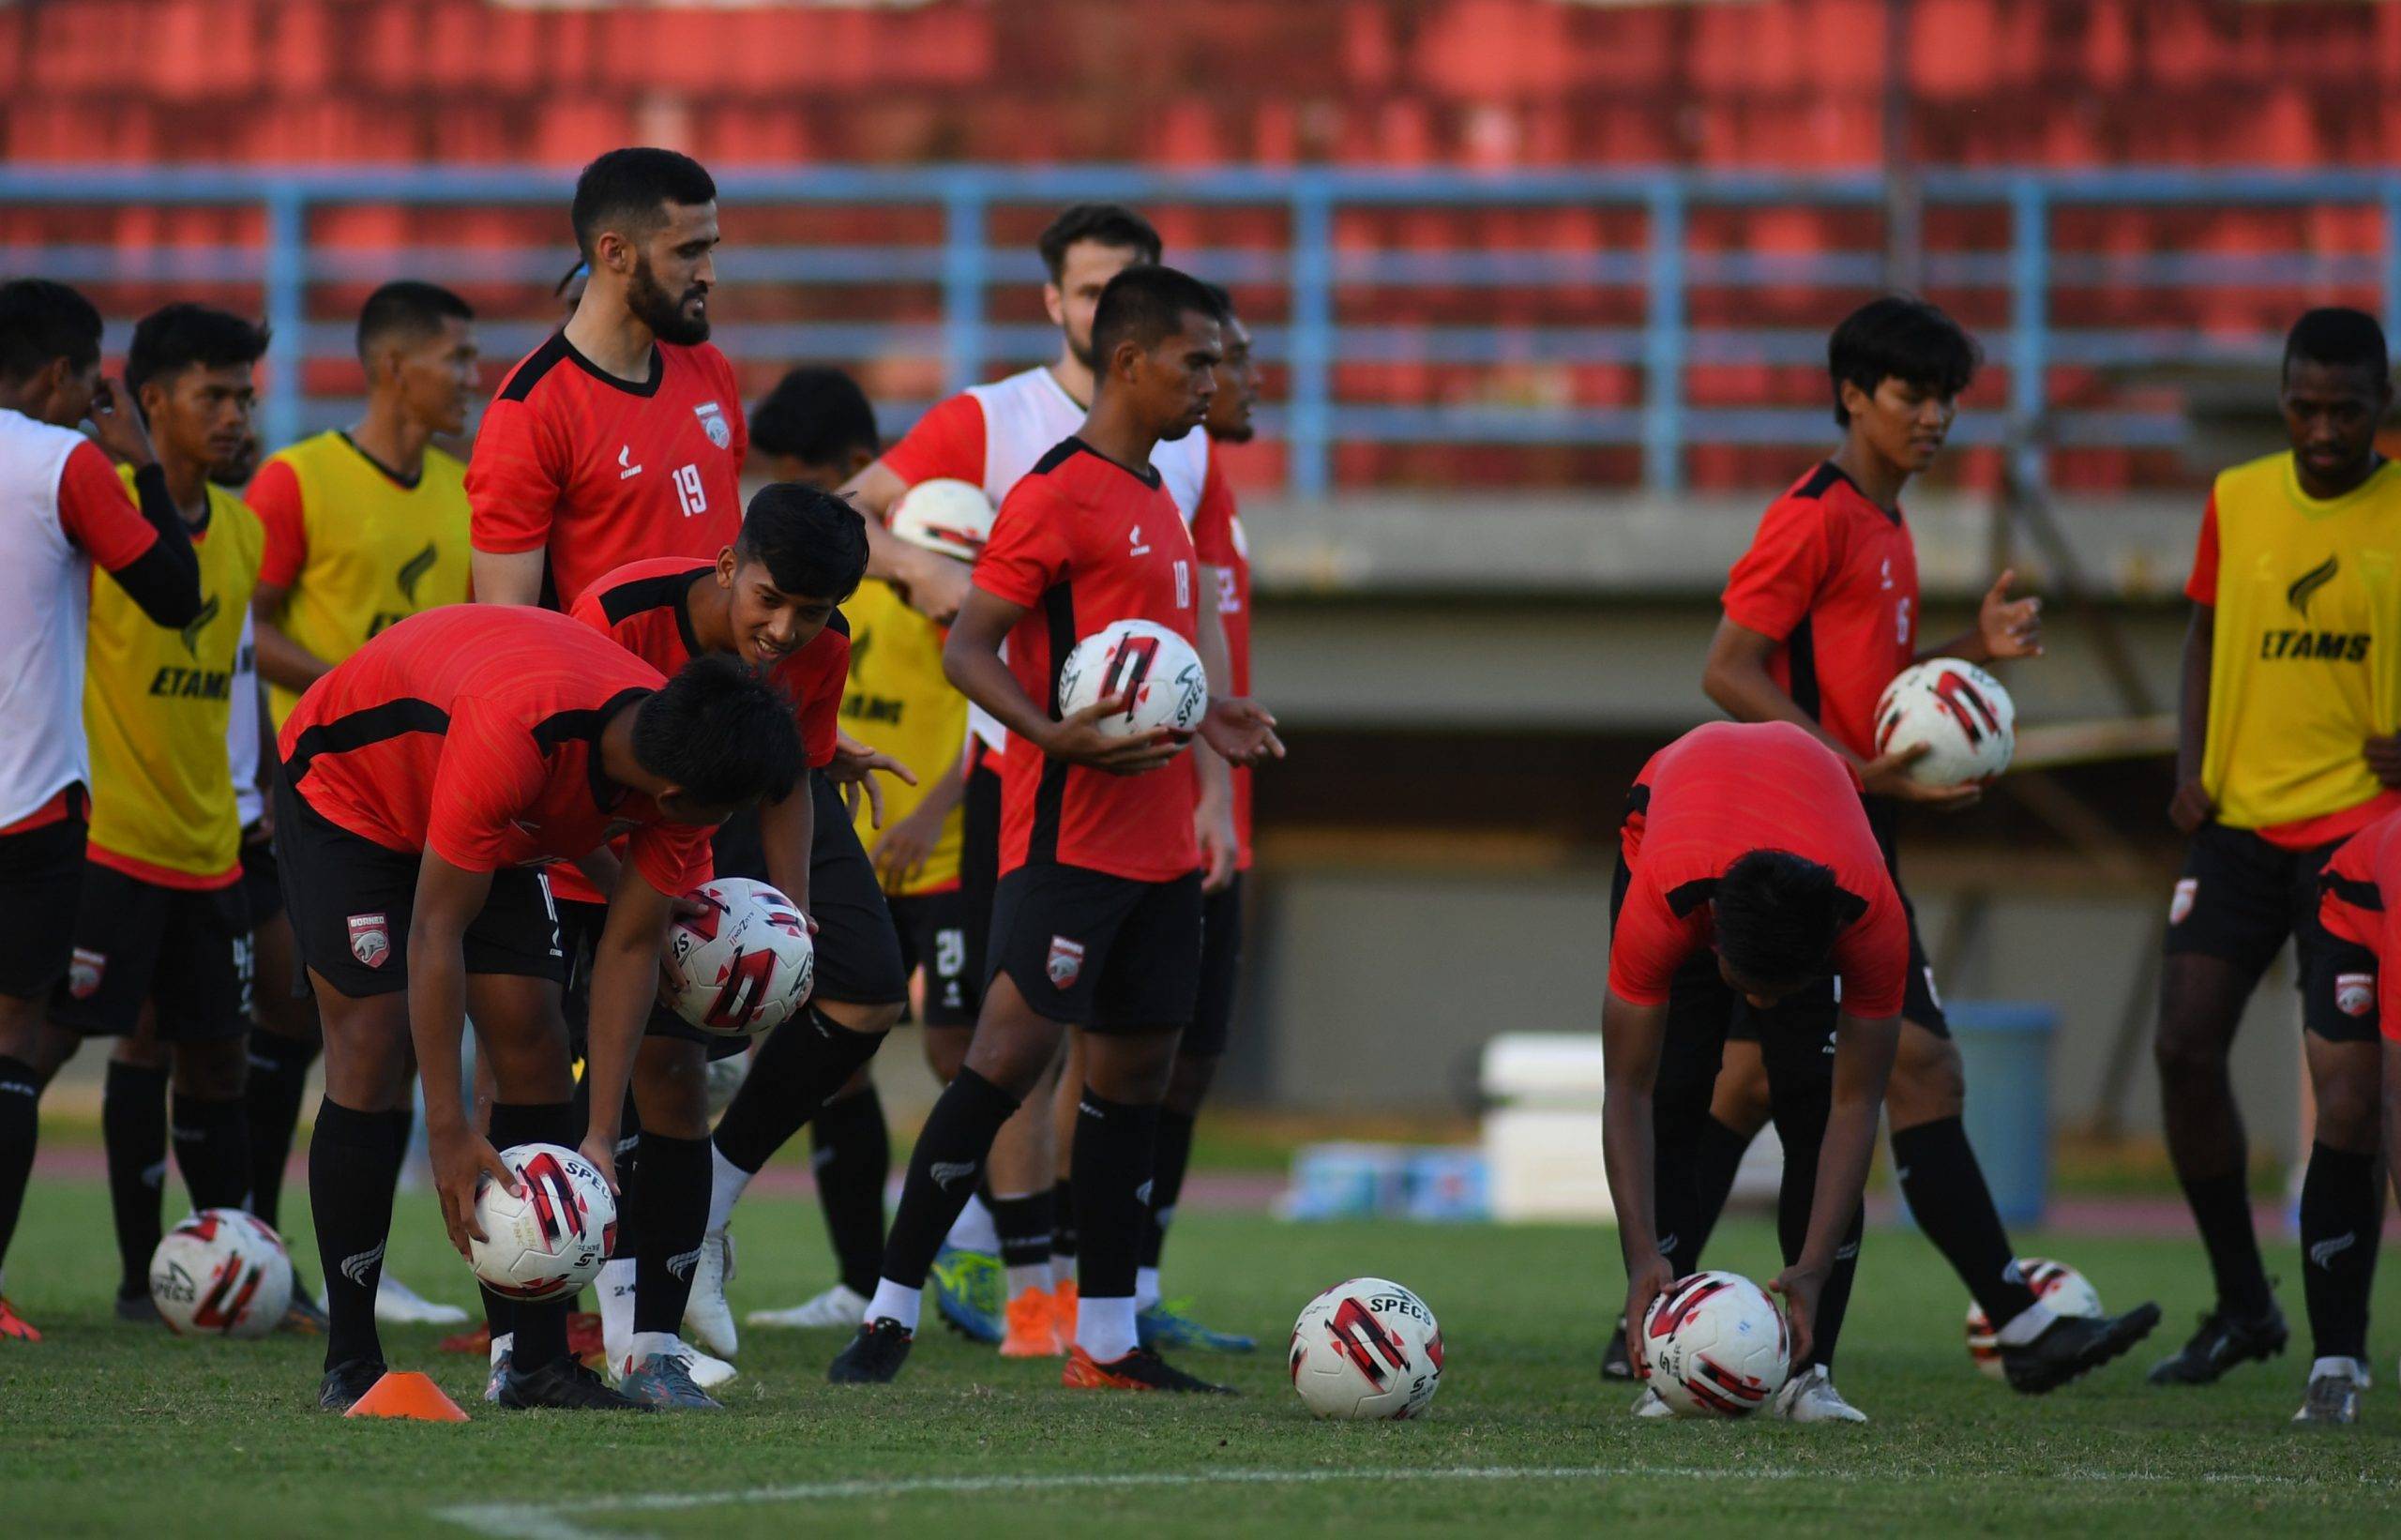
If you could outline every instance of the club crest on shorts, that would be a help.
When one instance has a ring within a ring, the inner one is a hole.
[[[390,955],[390,944],[386,913],[378,912],[349,915],[347,921],[351,951],[357,961],[370,968],[380,968]]]
[[[708,400],[701,403],[694,408],[695,414],[712,444],[720,450],[731,446],[731,427],[717,400]]]
[[[105,954],[83,947],[74,947],[71,953],[68,982],[69,995],[78,1000],[89,999],[98,991],[105,974],[107,959]]]
[[[1065,989],[1072,987],[1080,976],[1085,956],[1085,946],[1062,936],[1053,935],[1046,966],[1046,974],[1056,989]]]
[[[2335,1002],[2338,1008],[2346,1017],[2360,1018],[2366,1016],[2374,1006],[2376,995],[2376,974],[2363,973],[2347,973],[2338,974],[2335,981]]]
[[[2174,925],[2182,923],[2190,914],[2197,899],[2197,879],[2193,877],[2183,877],[2177,882],[2174,888],[2169,912],[2169,924]]]

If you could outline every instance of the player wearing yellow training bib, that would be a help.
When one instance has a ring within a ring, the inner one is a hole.
[[[159,1219],[158,1190],[139,1178],[159,1156],[158,1090],[139,1094],[135,1073],[157,1064],[151,1037],[172,1055],[174,1143],[193,1209],[244,1205],[251,1185],[244,1084],[251,922],[241,882],[239,809],[228,743],[243,633],[264,544],[260,521],[237,496],[209,482],[210,467],[238,460],[250,432],[252,367],[268,341],[264,328],[221,310],[179,303],[142,320],[127,355],[126,384],[147,418],[166,491],[190,537],[200,575],[200,611],[179,628],[156,625],[117,586],[96,583],[91,591],[83,708],[91,767],[91,823],[68,975],[51,1000],[53,1024],[83,1036],[118,1037],[102,1107],[121,1265],[118,1314],[155,1319],[145,1278]]]
[[[2316,1353],[2301,1423],[2353,1422],[2365,1372],[2368,1291],[2378,1239],[2380,1065],[2374,954],[2327,932],[2318,920],[2319,873],[2341,840],[2401,805],[2401,473],[2377,453],[2374,435],[2393,399],[2385,339],[2375,319],[2353,310],[2307,312],[2287,340],[2280,401],[2290,449],[2223,472],[2212,488],[2187,594],[2196,605],[2183,653],[2182,726],[2172,820],[2192,840],[2171,899],[2156,1044],[2170,1152],[2210,1257],[2218,1303],[2183,1351],[2152,1369],[2153,1382],[2207,1383],[2240,1363],[2281,1351],[2288,1335],[2260,1260],[2250,1215],[2247,1150],[2227,1070],[2230,1044],[2248,997],[2289,934],[2294,941],[2317,1125],[2300,1206],[2303,1285]]]

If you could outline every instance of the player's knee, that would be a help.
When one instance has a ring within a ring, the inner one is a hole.
[[[2227,1055],[2200,1034],[2170,1030],[2164,1019],[2161,1030],[2153,1039],[2153,1058],[2164,1087],[2177,1093],[2202,1090],[2223,1081],[2227,1070]]]
[[[1163,1101],[1167,1109],[1187,1117],[1197,1115],[1212,1085],[1221,1061],[1218,1055],[1193,1056],[1179,1054],[1174,1058]]]
[[[883,1004],[865,1005],[842,1002],[818,1001],[816,1006],[826,1018],[849,1031],[864,1034],[880,1034],[888,1032],[898,1024],[904,1010],[904,1002],[897,1001]]]
[[[243,1039],[236,1037],[209,1042],[179,1045],[173,1051],[172,1083],[176,1094],[201,1100],[224,1101],[239,1097],[244,1092],[247,1077],[247,1060]]]
[[[1110,1101],[1135,1105],[1157,1104],[1164,1098],[1173,1072],[1175,1034],[1169,1033],[1087,1037],[1083,1068],[1085,1084],[1095,1094]]]
[[[1919,1029],[1906,1029],[1888,1088],[1887,1103],[1893,1125],[1897,1129],[1960,1115],[1964,1106],[1965,1088],[1963,1064],[1956,1044]]]
[[[945,1084],[955,1079],[965,1061],[972,1033],[955,1029],[928,1029],[925,1034],[924,1051],[929,1067],[938,1080]]]
[[[2375,1150],[2378,1145],[2382,1094],[2378,1065],[2372,1055],[2362,1064],[2347,1063],[2317,1071],[2312,1078],[2316,1111],[2315,1137],[2318,1141],[2342,1150]]]

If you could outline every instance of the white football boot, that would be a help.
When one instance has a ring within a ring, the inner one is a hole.
[[[838,1283],[798,1306],[781,1309],[754,1310],[743,1318],[752,1326],[798,1329],[833,1329],[854,1330],[864,1319],[869,1301],[845,1285]]]
[[[1646,1385],[1632,1403],[1630,1409],[1632,1414],[1638,1418],[1648,1419],[1672,1418],[1675,1414],[1673,1410],[1654,1389]]]
[[[738,1332],[723,1290],[735,1272],[734,1248],[729,1232],[719,1231],[703,1237],[684,1320],[685,1327],[712,1352],[729,1357],[738,1351]]]
[[[1799,1423],[1844,1422],[1864,1424],[1869,1421],[1865,1414],[1850,1405],[1834,1386],[1828,1369],[1819,1365],[1788,1381],[1776,1397],[1770,1411],[1774,1417]]]
[[[380,1278],[373,1316],[379,1324],[461,1325],[469,1320],[469,1313],[461,1307],[428,1301],[387,1271]]]

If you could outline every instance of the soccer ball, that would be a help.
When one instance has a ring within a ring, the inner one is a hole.
[[[1875,713],[1875,746],[1878,755],[1925,743],[1929,751],[1907,766],[1910,778],[1928,785],[1947,787],[1990,780],[2007,768],[2014,753],[2014,702],[1999,681],[1980,668],[1956,658],[1938,658],[1905,669],[1889,683],[1880,699]]]
[[[521,1301],[540,1302],[567,1296],[591,1284],[614,1247],[617,1202],[600,1173],[576,1151],[549,1143],[527,1143],[500,1152],[503,1162],[516,1174],[519,1190],[514,1196],[487,1174],[478,1180],[474,1217],[485,1239],[470,1242],[470,1263],[478,1281],[495,1292]]]
[[[691,1027],[730,1037],[754,1034],[785,1022],[798,1013],[813,992],[815,945],[796,905],[769,883],[746,878],[720,877],[685,896],[704,907],[700,914],[677,917],[671,925],[661,958],[660,1003]]]
[[[2037,1299],[2058,1316],[2098,1319],[2105,1313],[2098,1291],[2086,1276],[2068,1264],[2049,1259],[2026,1257],[2014,1260],[2021,1278]],[[1978,1369],[1998,1379],[2005,1373],[1995,1330],[1979,1305],[1971,1304],[1966,1318],[1967,1348]]]
[[[178,1336],[210,1335],[252,1339],[269,1336],[284,1320],[294,1287],[293,1269],[285,1246],[274,1230],[249,1213],[236,1209],[210,1209],[189,1215],[164,1236],[153,1253],[149,1269],[150,1295],[163,1321]]]
[[[974,561],[988,540],[995,517],[994,507],[981,488],[963,479],[933,478],[911,486],[892,506],[888,525],[895,536],[914,545],[965,561]]]
[[[1789,1342],[1787,1319],[1774,1301],[1755,1283],[1731,1272],[1709,1271],[1676,1279],[1652,1305],[1643,1325],[1649,1385],[1680,1417],[1744,1416],[1764,1404],[1784,1385],[1789,1370]]]
[[[1182,740],[1197,730],[1208,708],[1208,685],[1202,664],[1192,645],[1177,633],[1146,620],[1119,621],[1080,642],[1060,669],[1057,696],[1063,719],[1105,699],[1130,696],[1128,709],[1099,720],[1099,730],[1110,736],[1132,738],[1165,730]]]
[[[1421,1413],[1437,1394],[1443,1365],[1443,1347],[1437,1321],[1423,1301],[1405,1288],[1384,1279],[1357,1277],[1321,1292],[1302,1311],[1290,1339],[1289,1365],[1293,1388],[1305,1405],[1320,1419],[1402,1420]]]

